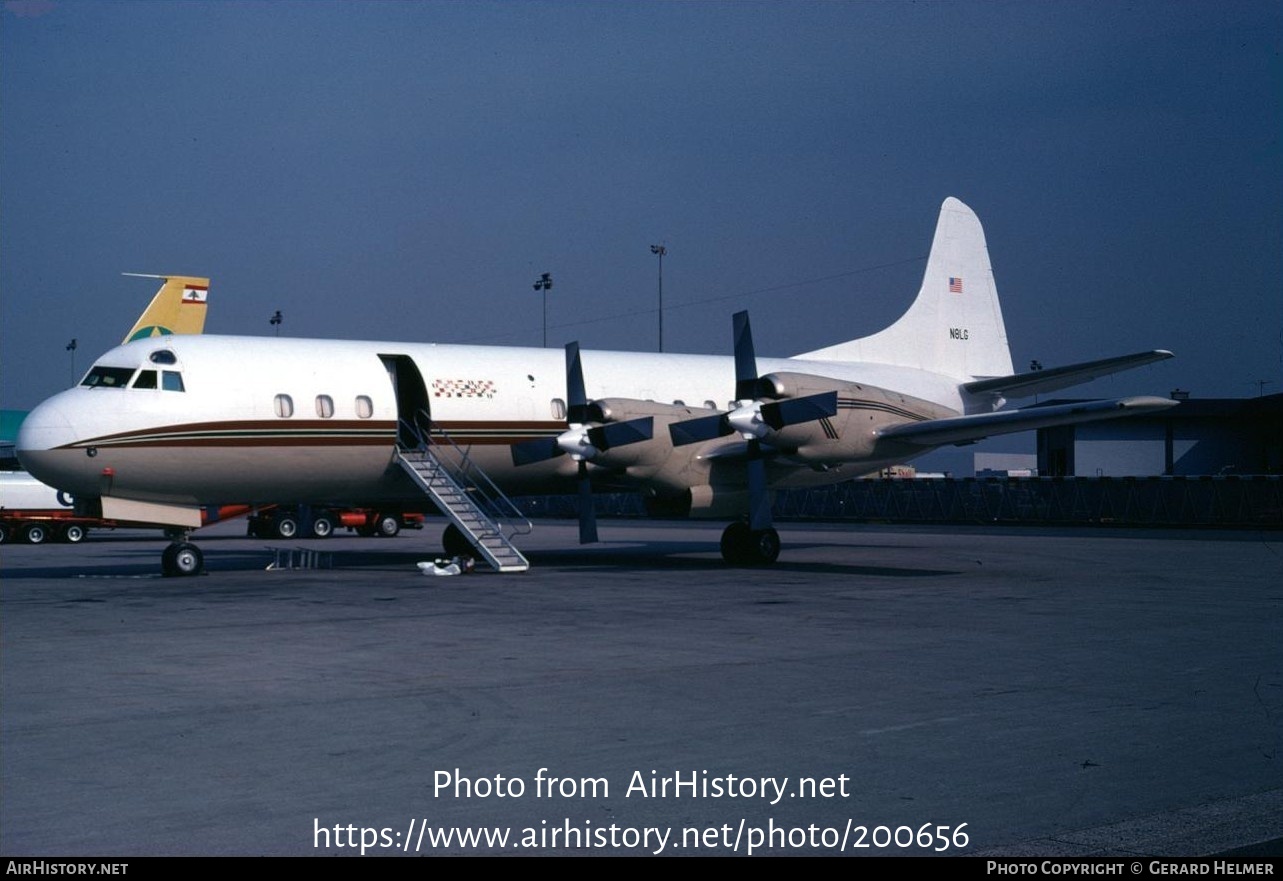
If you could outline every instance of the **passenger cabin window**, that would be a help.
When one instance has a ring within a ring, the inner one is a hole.
[[[292,399],[288,394],[277,394],[274,399],[274,408],[277,416],[283,418],[288,418],[293,415],[294,409]]]
[[[565,420],[567,416],[566,404],[564,400],[559,398],[555,398],[550,401],[552,417],[556,420]]]
[[[334,406],[333,399],[327,395],[318,395],[315,400],[316,414],[322,418],[331,418],[334,414]]]
[[[150,356],[150,361],[155,364],[172,365],[177,363],[176,357],[172,351],[165,349],[152,352]]]
[[[132,386],[135,389],[157,389],[157,371],[153,370],[140,370]]]
[[[167,370],[162,372],[162,386],[163,390],[181,392],[185,391],[181,373]]]
[[[125,388],[135,369],[131,367],[114,367],[96,365],[89,372],[82,381],[81,386],[104,388]]]
[[[367,396],[362,395],[356,397],[356,412],[358,417],[364,419],[372,418],[373,413],[373,407],[371,398]]]

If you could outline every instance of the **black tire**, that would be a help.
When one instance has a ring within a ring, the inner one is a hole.
[[[76,523],[66,524],[60,534],[60,539],[64,542],[76,544],[84,540],[88,533],[88,529],[84,525]]]
[[[375,526],[376,534],[382,537],[394,537],[399,533],[401,526],[399,518],[395,515],[385,514],[381,514],[377,519]]]
[[[449,558],[466,555],[475,557],[479,555],[465,534],[453,524],[449,524],[443,534],[442,543],[444,555]]]
[[[30,544],[36,545],[44,543],[50,538],[50,529],[45,523],[30,523],[23,529],[23,537],[24,541]]]
[[[273,530],[277,538],[289,540],[298,537],[299,528],[297,519],[292,516],[281,516],[273,519]]]
[[[6,524],[0,524],[0,544],[10,542],[10,527]]]
[[[780,554],[781,544],[779,536],[776,530],[772,528],[751,531],[749,543],[746,549],[749,563],[753,565],[769,565],[776,562]]]
[[[333,535],[335,528],[335,522],[328,514],[320,514],[314,520],[312,526],[312,537],[320,539],[326,539]]]
[[[732,565],[739,565],[747,562],[749,544],[752,532],[744,521],[734,521],[723,532],[720,545],[721,553],[725,562]]]
[[[174,577],[199,575],[203,570],[203,555],[199,548],[193,544],[186,542],[177,542],[169,545],[162,554],[162,570],[165,576]]]

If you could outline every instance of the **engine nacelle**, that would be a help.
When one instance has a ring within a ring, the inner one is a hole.
[[[789,453],[796,460],[818,464],[837,463],[874,457],[881,429],[910,421],[944,418],[959,414],[935,403],[870,385],[799,373],[780,372],[765,375],[758,380],[759,398],[775,402],[832,392],[837,394],[837,412],[834,416],[785,426],[762,435],[762,442]],[[773,403],[764,403],[763,408],[769,408]]]
[[[704,484],[695,486],[676,495],[664,496],[647,496],[644,500],[648,515],[652,517],[706,519],[737,519],[749,508],[749,493],[744,489],[725,489]]]

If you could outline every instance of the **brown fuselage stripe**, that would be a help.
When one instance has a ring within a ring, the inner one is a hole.
[[[389,422],[314,420],[244,420],[240,421],[194,423],[117,433],[67,444],[63,448],[103,447],[111,448],[186,447],[390,446],[396,441],[397,423]],[[561,423],[513,421],[479,423],[436,423],[458,444],[509,445],[518,441],[555,435],[566,429]]]

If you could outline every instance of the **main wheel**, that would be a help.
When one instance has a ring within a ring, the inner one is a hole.
[[[378,517],[375,527],[377,534],[382,537],[395,537],[399,532],[401,527],[399,519],[395,515],[383,514]],[[450,528],[454,528],[452,524]]]
[[[297,519],[291,516],[282,516],[274,519],[274,529],[277,537],[283,539],[291,539],[297,536],[299,527]]]
[[[199,548],[193,544],[186,542],[176,542],[169,545],[162,554],[162,571],[165,576],[192,576],[200,573],[203,568],[203,555]]]
[[[450,524],[443,533],[442,543],[445,556],[450,557],[467,555],[476,557],[477,553],[471,542],[454,524]]]
[[[318,516],[314,519],[312,526],[312,531],[313,537],[322,539],[330,537],[333,533],[335,527],[334,522],[326,513]]]
[[[49,527],[42,523],[32,523],[27,525],[23,533],[24,540],[28,543],[33,544],[41,544],[47,541],[50,536],[50,532]]]
[[[721,544],[721,551],[724,561],[732,565],[748,565],[752,566],[773,564],[778,558],[782,546],[776,529],[753,530],[743,521],[736,521],[728,526],[722,535]]]
[[[73,523],[65,526],[61,533],[60,537],[62,541],[70,543],[79,543],[87,536],[87,528],[81,524]]]
[[[721,553],[725,562],[732,565],[739,565],[747,562],[748,548],[752,533],[747,523],[743,521],[735,521],[726,528],[722,535],[720,545]]]
[[[747,546],[748,562],[754,565],[766,565],[773,564],[778,558],[781,548],[781,543],[777,531],[771,527],[763,530],[755,530],[751,532],[749,541]]]

